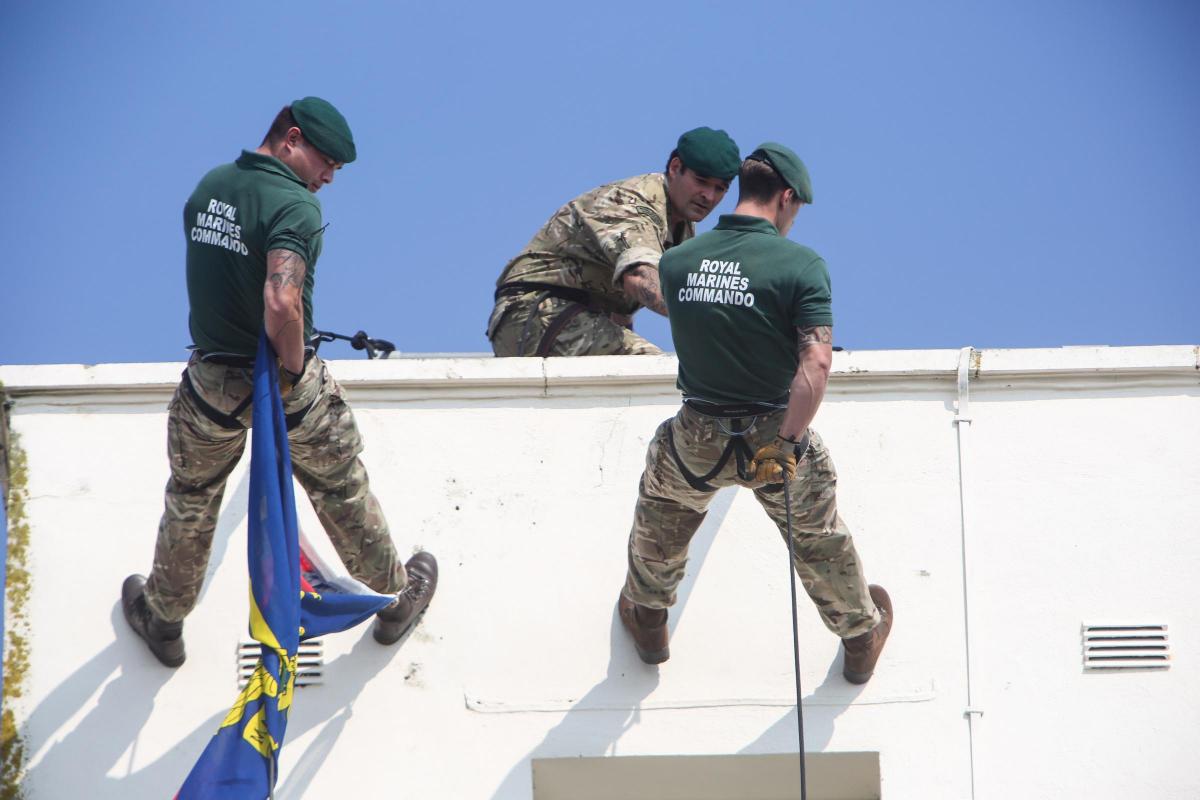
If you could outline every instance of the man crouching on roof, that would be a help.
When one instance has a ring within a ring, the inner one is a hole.
[[[722,200],[740,164],[737,146],[724,131],[702,127],[683,133],[668,159],[665,172],[642,175],[608,184],[581,195],[559,209],[519,254],[508,263],[497,282],[494,307],[486,332],[496,356],[570,356],[662,353],[661,349],[632,331],[632,314],[643,306],[665,316],[668,312],[659,287],[658,262],[665,250],[695,236],[695,223],[704,219]]]
[[[195,348],[168,410],[168,451],[171,471],[150,576],[130,575],[121,589],[125,619],[163,664],[176,668],[184,662],[183,619],[194,608],[206,573],[217,516],[228,477],[243,452],[251,412],[254,359],[263,326],[280,360],[280,380],[294,475],[306,492],[349,573],[379,593],[398,595],[396,602],[378,614],[373,636],[382,644],[394,644],[421,618],[437,586],[437,561],[422,551],[402,565],[359,455],[364,445],[340,385],[311,347],[315,266],[323,246],[322,210],[314,193],[333,181],[336,171],[357,157],[348,122],[333,105],[317,97],[306,97],[280,110],[260,147],[206,174],[184,208],[189,325]]]

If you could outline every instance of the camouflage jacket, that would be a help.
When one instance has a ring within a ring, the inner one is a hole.
[[[559,209],[516,257],[509,262],[497,282],[497,286],[518,281],[534,282],[585,290],[602,310],[628,314],[641,306],[624,295],[620,283],[621,275],[639,263],[656,267],[665,249],[695,236],[695,228],[692,222],[680,222],[673,231],[668,229],[666,181],[664,173],[650,173],[607,184],[577,197]]]

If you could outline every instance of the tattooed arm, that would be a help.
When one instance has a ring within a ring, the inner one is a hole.
[[[306,272],[306,263],[300,255],[288,249],[272,249],[267,254],[267,277],[264,287],[264,321],[267,334],[284,367],[293,374],[302,372],[304,364],[304,320],[302,302],[302,293]]]
[[[668,316],[668,311],[662,296],[657,268],[640,265],[628,269],[621,278],[623,292],[629,299],[633,300],[663,316]]]
[[[797,441],[801,439],[811,423],[823,398],[832,362],[832,328],[827,325],[798,330],[799,362],[797,371],[791,383],[788,406],[779,433],[780,437]]]

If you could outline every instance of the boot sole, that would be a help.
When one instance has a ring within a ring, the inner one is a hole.
[[[138,629],[131,618],[128,610],[123,605],[123,615],[129,627],[147,647],[151,654],[163,665],[170,668],[177,668],[183,665],[186,660],[186,652],[177,657],[170,657],[161,653],[153,647],[150,640],[145,637]]]
[[[404,639],[415,629],[423,618],[428,608],[426,608],[416,615],[410,624],[404,629],[394,638],[381,638],[380,631],[378,624],[374,626],[372,631],[373,637],[377,643],[386,646],[391,646]]]
[[[873,675],[873,671],[868,673],[862,673],[846,671],[844,669],[843,674],[844,679],[853,684],[859,685],[867,683]]]
[[[644,663],[652,665],[660,664],[669,660],[669,648],[655,651],[647,651],[637,647],[635,643],[635,648],[640,658]]]
[[[177,668],[183,665],[186,660],[186,656],[182,656],[176,659],[171,659],[161,656],[152,650],[152,654],[165,666],[172,668]]]

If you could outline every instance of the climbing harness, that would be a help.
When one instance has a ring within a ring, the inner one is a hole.
[[[667,427],[667,440],[670,451],[678,469],[690,486],[698,491],[715,492],[718,488],[707,483],[724,469],[732,455],[735,459],[739,478],[745,481],[751,480],[753,475],[749,470],[749,463],[755,456],[744,436],[753,429],[759,418],[786,408],[787,396],[780,399],[772,402],[750,402],[730,404],[720,404],[693,397],[685,397],[683,403],[698,413],[713,418],[720,430],[728,436],[728,442],[712,469],[702,476],[695,475],[685,466],[675,445],[672,427]]]
[[[349,342],[355,350],[366,350],[369,359],[382,358],[396,350],[395,345],[387,340],[371,338],[361,330],[350,336],[324,331],[315,330],[305,349],[304,362],[305,368],[316,353],[321,343],[341,340]],[[231,411],[226,413],[208,403],[198,392],[185,367],[181,382],[183,388],[206,418],[223,429],[236,431],[248,429],[238,418],[251,406],[253,394],[248,395]],[[193,346],[193,350],[202,362],[232,368],[250,370],[254,368],[254,357],[222,352],[207,352]],[[285,414],[286,429],[290,431],[298,426],[316,403],[317,394],[304,408]]]
[[[252,404],[253,394],[248,394],[230,413],[223,412],[210,404],[203,398],[193,384],[187,368],[182,373],[181,387],[188,393],[198,409],[213,423],[227,430],[235,431],[246,430],[247,426],[238,419]],[[305,406],[292,412],[285,414],[285,425],[289,432],[300,424],[316,402],[318,395],[314,395],[313,399]]]
[[[549,356],[555,340],[570,321],[585,311],[598,310],[587,291],[537,282],[520,282],[508,283],[496,289],[493,297],[497,302],[501,297],[537,293],[529,307],[530,312],[523,325],[517,344],[517,356],[524,356],[528,337],[536,309],[549,297],[565,300],[571,303],[552,319],[538,342],[533,354],[536,358]]]

